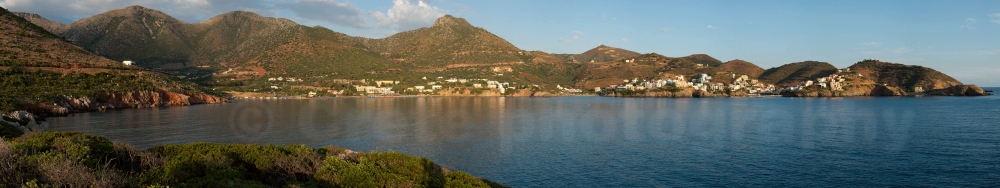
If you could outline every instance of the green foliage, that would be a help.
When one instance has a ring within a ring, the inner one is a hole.
[[[805,62],[801,62],[788,64],[778,67],[769,69],[763,72],[760,77],[760,80],[769,83],[773,83],[784,86],[797,84],[802,81],[810,80],[814,80],[817,78],[828,76],[837,72],[837,68],[828,63],[812,61],[807,61]]]
[[[463,172],[449,172],[426,159],[393,152],[349,153],[344,149],[331,146],[320,150],[300,145],[284,146],[264,145],[195,143],[180,145],[165,145],[141,151],[124,144],[114,143],[100,137],[68,132],[42,132],[9,140],[0,139],[0,187],[162,187],[166,186],[175,187],[502,187],[501,185],[474,177]],[[342,158],[336,155],[351,157]]]
[[[0,93],[4,93],[4,97],[0,99],[0,111],[8,112],[23,109],[23,105],[49,102],[53,98],[60,95],[75,96],[93,96],[100,92],[152,91],[156,89],[154,82],[156,78],[149,76],[120,75],[104,73],[99,73],[95,75],[87,74],[63,74],[45,71],[38,71],[30,72],[21,70],[15,66],[6,70],[0,71]]]

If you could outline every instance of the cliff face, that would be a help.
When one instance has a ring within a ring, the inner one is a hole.
[[[228,99],[200,93],[178,93],[160,90],[161,91],[136,91],[120,93],[102,93],[92,96],[76,98],[69,96],[63,96],[55,99],[53,105],[43,104],[37,105],[28,109],[28,112],[44,117],[59,116],[64,116],[70,113],[96,111],[102,111],[110,109],[139,108],[148,108],[166,106],[184,106],[196,104],[227,103]]]

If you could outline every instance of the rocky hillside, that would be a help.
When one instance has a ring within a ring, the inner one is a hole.
[[[120,61],[125,60],[131,60],[140,65],[147,65],[151,63],[172,62],[183,62],[191,56],[195,50],[188,37],[190,31],[184,23],[159,11],[138,6],[133,6],[122,9],[114,10],[79,20],[67,26],[67,30],[59,35],[75,44],[95,52],[103,56]],[[157,66],[145,66],[148,68],[157,68]]]
[[[962,83],[949,76],[930,68],[920,66],[899,64],[879,61],[877,60],[864,60],[849,67],[852,71],[860,74],[869,79],[873,79],[878,83],[900,87],[912,91],[917,87],[921,87],[925,90],[943,89],[955,86],[962,85]]]
[[[0,7],[0,37],[4,54],[0,56],[0,93],[4,93],[0,100],[0,112],[8,112],[23,110],[42,116],[57,116],[79,111],[88,111],[121,108],[132,108],[226,102],[221,97],[205,94],[208,90],[188,82],[173,80],[161,73],[123,65],[119,62],[96,55],[74,45],[12,13]]]
[[[760,80],[768,83],[773,83],[780,86],[792,86],[804,81],[811,80],[822,77],[828,76],[837,72],[837,68],[830,64],[825,62],[809,61],[801,62],[788,64],[766,70],[759,77]]]
[[[21,12],[12,12],[16,15],[19,16],[32,23],[41,27],[50,32],[55,34],[59,34],[63,32],[67,29],[67,26],[64,24],[46,19],[37,14]]]
[[[752,78],[756,78],[760,76],[766,70],[752,63],[745,61],[737,59],[738,60],[732,60],[724,63],[715,68],[716,73],[733,73],[739,75],[747,75]]]
[[[444,66],[450,64],[485,64],[500,63],[523,62],[528,56],[524,52],[505,40],[493,34],[482,28],[475,27],[464,19],[446,15],[436,20],[432,27],[398,33],[383,39],[378,39],[366,46],[372,50],[382,53],[395,61],[414,63],[419,66]]]
[[[77,65],[77,66],[98,67],[119,68],[123,67],[118,62],[98,56],[84,49],[66,42],[57,36],[38,26],[4,9],[0,8],[0,66],[9,66],[13,65],[28,66],[40,66],[53,67]]]

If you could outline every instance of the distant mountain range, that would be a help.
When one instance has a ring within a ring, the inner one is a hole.
[[[29,21],[79,46],[114,60],[132,60],[142,67],[167,71],[179,75],[202,75],[202,83],[237,82],[239,86],[261,87],[261,80],[275,76],[294,76],[314,79],[302,84],[325,87],[332,79],[394,79],[415,85],[422,82],[416,78],[429,76],[456,77],[492,77],[506,81],[536,84],[549,87],[556,85],[584,88],[603,87],[634,78],[652,79],[683,75],[688,77],[703,73],[717,76],[716,82],[729,82],[734,77],[721,75],[744,75],[781,86],[788,86],[836,73],[838,69],[828,63],[809,61],[789,64],[765,70],[750,62],[739,60],[724,62],[705,54],[698,54],[682,57],[668,57],[654,53],[642,54],[624,49],[602,45],[580,54],[553,54],[537,51],[525,51],[482,28],[476,27],[464,19],[447,15],[440,18],[430,27],[398,33],[382,39],[375,39],[351,36],[324,28],[303,26],[287,19],[263,17],[252,12],[238,11],[222,14],[199,23],[184,23],[159,11],[138,6],[132,6],[92,16],[67,25],[59,24],[29,13],[17,13]],[[948,76],[929,68],[881,63],[860,63],[850,68],[864,72],[880,83],[893,84],[904,87],[940,88],[962,84]],[[489,67],[512,67],[514,71],[499,78]]]

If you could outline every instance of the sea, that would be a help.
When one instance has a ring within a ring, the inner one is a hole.
[[[323,146],[333,145],[358,151],[392,151],[427,158],[452,170],[459,170],[512,187],[1000,187],[1000,96],[971,97],[751,98],[645,98],[567,97],[541,98],[489,97],[338,98],[303,100],[237,100],[228,104],[117,110],[81,114],[49,119],[51,130],[83,132],[146,148],[167,144],[182,144],[194,142]]]

